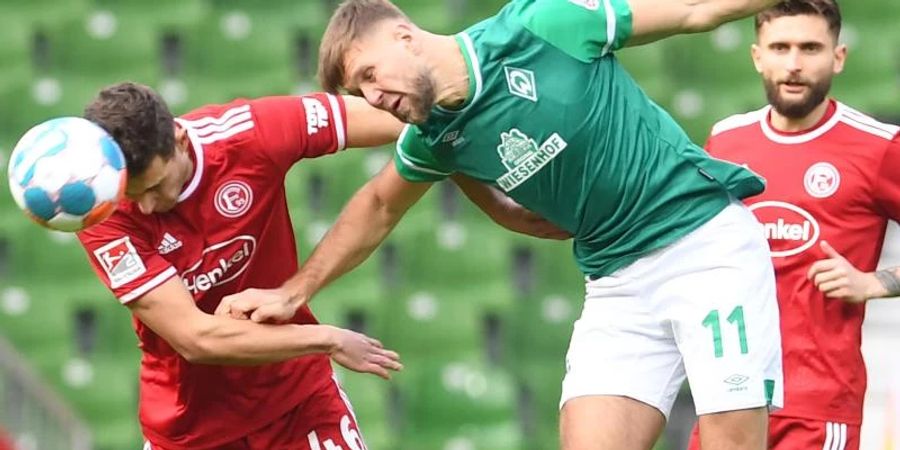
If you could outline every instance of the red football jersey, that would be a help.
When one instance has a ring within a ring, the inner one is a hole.
[[[779,133],[769,123],[770,107],[746,114],[733,116],[716,124],[707,144],[708,151],[715,157],[746,165],[767,179],[766,192],[745,200],[764,227],[771,249],[776,274],[782,333],[785,383],[785,407],[774,415],[839,422],[857,425],[861,423],[866,381],[866,372],[860,348],[865,306],[826,298],[806,276],[813,262],[827,257],[818,246],[819,241],[826,240],[861,271],[874,271],[880,255],[888,219],[900,220],[900,140],[896,137],[900,128],[879,122],[838,102],[832,102],[826,115],[814,128],[800,133]]]
[[[298,97],[271,97],[203,107],[175,120],[187,131],[195,170],[171,212],[144,216],[134,202],[125,200],[109,219],[78,234],[99,277],[123,304],[136,300],[175,275],[180,277],[201,310],[211,314],[224,296],[250,288],[275,288],[299,269],[284,187],[285,172],[297,161],[343,150],[346,139],[346,111],[340,97],[321,94]],[[270,422],[334,382],[328,356],[314,355],[256,367],[190,364],[149,328],[135,319],[134,325],[143,353],[140,375],[140,419],[145,435],[165,448],[180,449],[208,448],[230,442]],[[294,323],[311,324],[318,323],[306,306],[294,317]]]

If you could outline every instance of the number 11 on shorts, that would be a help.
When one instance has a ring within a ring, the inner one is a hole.
[[[719,316],[720,318],[719,309],[713,309],[707,315],[702,322],[702,326],[711,328],[714,348],[714,353],[716,358],[720,358],[724,356],[724,351],[722,341],[722,333]],[[734,308],[727,318],[727,321],[731,324],[736,325],[739,339],[741,354],[748,354],[748,347],[746,335],[746,329],[743,311],[743,307],[739,305]]]

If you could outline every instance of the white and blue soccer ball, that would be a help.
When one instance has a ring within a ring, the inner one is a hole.
[[[46,121],[30,129],[17,143],[9,159],[8,176],[11,193],[18,206],[37,223],[55,230],[70,232],[78,231],[100,222],[113,213],[119,200],[123,198],[127,177],[125,158],[115,140],[101,127],[85,119],[76,117],[64,117]]]

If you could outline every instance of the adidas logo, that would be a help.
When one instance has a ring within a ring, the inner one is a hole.
[[[167,232],[166,232],[161,242],[158,247],[158,250],[161,255],[164,255],[172,252],[182,247],[183,243],[177,239]]]

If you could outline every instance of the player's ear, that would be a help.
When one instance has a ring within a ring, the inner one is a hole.
[[[840,44],[835,47],[835,55],[833,72],[835,75],[839,74],[843,71],[848,52],[848,47],[844,44]]]
[[[751,45],[751,57],[754,65],[757,72],[761,74],[762,70],[761,63],[760,64],[762,49],[758,44],[755,43]]]
[[[187,151],[189,142],[189,137],[186,129],[182,127],[176,123],[175,128],[175,137],[174,142],[176,151]]]

